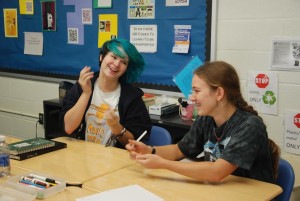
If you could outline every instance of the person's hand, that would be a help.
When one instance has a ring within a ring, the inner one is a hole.
[[[159,156],[154,154],[140,154],[136,156],[136,161],[146,168],[153,169],[163,168],[162,167],[162,165],[165,160]]]
[[[106,124],[111,128],[117,125],[118,123],[119,125],[119,115],[117,115],[114,109],[109,109],[111,110],[106,111],[104,115],[104,119],[106,120]]]
[[[132,159],[136,159],[136,156],[140,154],[144,154],[151,153],[152,149],[151,147],[148,146],[141,142],[134,140],[129,139],[129,143],[128,144],[127,143],[125,147],[129,152],[131,160]],[[150,150],[148,149],[150,148]]]
[[[82,89],[84,94],[86,94],[90,95],[92,93],[92,89],[91,78],[93,78],[94,74],[94,72],[92,72],[90,67],[86,66],[81,70],[80,74],[79,79],[78,81]]]

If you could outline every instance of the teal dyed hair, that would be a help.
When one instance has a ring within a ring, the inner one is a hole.
[[[119,79],[128,83],[132,83],[135,82],[139,78],[142,73],[144,69],[145,63],[143,57],[137,50],[135,46],[125,39],[115,38],[104,43],[100,52],[100,56],[101,54],[103,59],[106,56],[108,52],[112,52],[117,56],[122,58],[126,58],[126,56],[127,56],[129,60],[127,69],[125,73]],[[101,67],[101,61],[98,66]]]

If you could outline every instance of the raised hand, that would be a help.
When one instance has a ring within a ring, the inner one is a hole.
[[[80,76],[78,81],[82,89],[84,94],[90,94],[92,93],[92,89],[91,78],[93,78],[94,74],[95,73],[91,71],[91,67],[87,66],[85,66],[82,70],[81,69]]]

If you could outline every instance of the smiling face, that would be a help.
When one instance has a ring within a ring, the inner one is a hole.
[[[102,55],[100,56],[101,66],[100,70],[107,78],[117,80],[124,74],[128,66],[129,61],[128,57],[122,58],[117,56],[112,52],[108,52],[102,59]]]
[[[194,75],[192,81],[192,86],[193,92],[191,96],[190,95],[190,100],[194,102],[194,103],[197,107],[198,115],[205,116],[214,116],[216,110],[219,97],[218,88],[215,90],[207,84],[204,80],[200,78],[196,75]]]

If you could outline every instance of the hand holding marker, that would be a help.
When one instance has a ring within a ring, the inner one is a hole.
[[[136,141],[140,141],[147,133],[147,131],[144,131],[142,134]]]

